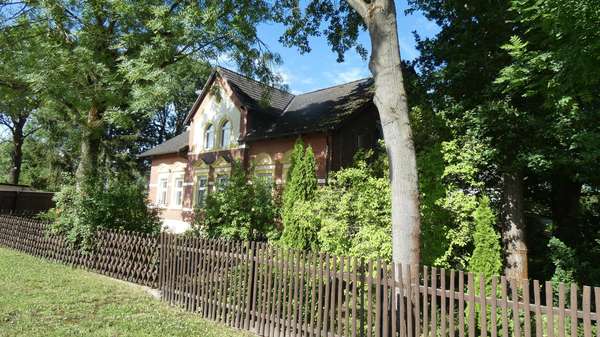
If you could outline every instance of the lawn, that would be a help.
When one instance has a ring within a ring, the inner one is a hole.
[[[159,336],[248,337],[253,335],[232,329],[222,325],[201,319],[196,315],[168,306],[153,298],[140,288],[96,274],[50,262],[6,249],[0,248],[0,336]]]

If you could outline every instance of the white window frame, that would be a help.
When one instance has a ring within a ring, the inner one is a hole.
[[[209,187],[209,178],[207,174],[200,174],[198,175],[197,176],[196,187],[194,191],[195,195],[195,207],[198,208],[204,208],[207,195],[208,195]],[[203,192],[202,202],[202,206],[200,206],[200,200],[199,193],[201,189]],[[202,179],[203,180],[205,181],[205,185],[203,187],[201,184]]]
[[[183,175],[178,175],[173,178],[172,204],[172,208],[181,208],[183,207],[184,197],[184,179]],[[177,185],[178,181],[181,181],[181,185],[179,188]],[[180,193],[180,203],[178,203],[178,193]]]
[[[157,195],[156,202],[157,206],[163,207],[167,206],[168,202],[168,176],[164,175],[160,175],[158,179],[157,190]],[[165,183],[163,187],[163,182]]]
[[[216,132],[214,124],[210,123],[205,126],[204,131],[203,138],[204,146],[204,150],[209,150],[214,148],[215,146],[215,136]],[[209,129],[211,130],[209,134]]]
[[[220,148],[225,149],[229,148],[231,144],[231,140],[232,126],[231,122],[229,120],[226,120],[222,121],[221,126],[219,132],[219,137],[220,145],[219,143]],[[227,126],[227,134],[225,134],[226,128]]]

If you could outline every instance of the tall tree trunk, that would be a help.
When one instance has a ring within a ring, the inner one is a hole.
[[[25,139],[23,131],[28,117],[19,117],[13,121],[13,128],[12,132],[13,148],[11,155],[11,165],[9,179],[9,184],[18,184],[20,177],[22,162],[22,147]]]
[[[523,195],[523,179],[520,173],[503,173],[504,195],[502,235],[503,243],[505,248],[506,260],[505,273],[507,277],[515,279],[528,279],[528,260],[524,214]]]
[[[551,206],[553,222],[555,226],[555,235],[562,241],[569,246],[575,245],[581,233],[579,226],[580,201],[582,184],[576,182],[572,175],[565,171],[559,170],[552,175],[552,194]]]
[[[92,106],[88,113],[88,117],[86,125],[83,131],[80,147],[80,158],[76,172],[77,184],[78,190],[81,186],[81,184],[96,177],[97,173],[98,158],[99,154],[102,136],[103,132],[102,127],[101,115],[99,110],[96,106]]]
[[[359,13],[367,25],[370,36],[372,49],[369,66],[375,81],[375,91],[374,102],[378,109],[390,165],[392,200],[392,226],[393,260],[400,263],[416,265],[420,263],[420,217],[418,183],[416,157],[409,117],[409,113],[401,68],[400,48],[397,33],[397,21],[395,4],[393,0],[375,0],[367,3],[362,0],[348,0],[349,4]]]

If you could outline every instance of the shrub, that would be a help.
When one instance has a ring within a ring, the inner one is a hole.
[[[469,264],[469,270],[478,273],[482,273],[487,277],[500,274],[502,267],[502,260],[500,240],[499,234],[494,230],[493,225],[495,222],[495,217],[490,207],[490,203],[488,197],[483,197],[474,213],[475,227],[475,232],[473,235],[475,247],[471,256]]]
[[[159,233],[161,224],[156,211],[147,207],[144,184],[141,179],[122,174],[108,177],[104,179],[91,180],[80,184],[79,190],[72,184],[64,186],[55,196],[56,207],[45,214],[45,218],[53,222],[52,229],[56,232],[64,233],[71,243],[79,245],[86,249],[91,247],[93,237],[96,231],[102,229],[116,229],[134,231],[146,233]]]
[[[262,241],[277,237],[277,231],[275,225],[275,219],[277,212],[272,196],[272,186],[260,180],[255,179],[249,185],[246,172],[239,162],[235,162],[232,166],[229,182],[223,189],[208,194],[204,209],[195,211],[195,233],[213,238],[223,238],[233,240],[251,240]]]
[[[305,149],[300,138],[296,143],[292,155],[292,162],[288,174],[288,178],[283,193],[283,205],[282,210],[283,230],[280,243],[287,247],[300,248],[305,249],[318,247],[317,236],[318,227],[314,226],[319,222],[314,219],[314,215],[308,213],[313,212],[311,202],[315,195],[317,188],[316,165],[314,154],[310,145]],[[310,216],[310,219],[304,218],[304,216]]]

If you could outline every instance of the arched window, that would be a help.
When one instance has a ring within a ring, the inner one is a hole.
[[[228,148],[230,144],[231,130],[231,124],[229,121],[225,121],[222,125],[221,127],[220,142],[220,147],[223,148]]]
[[[214,128],[212,124],[211,124],[207,126],[205,130],[204,141],[204,148],[207,149],[212,149],[214,146]]]

